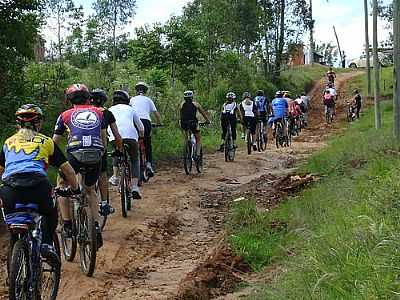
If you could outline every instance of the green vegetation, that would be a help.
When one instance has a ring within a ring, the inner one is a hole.
[[[251,299],[380,299],[396,298],[400,289],[398,281],[398,269],[400,258],[398,252],[400,223],[398,218],[400,203],[398,197],[400,190],[400,176],[398,170],[400,166],[400,145],[392,140],[392,110],[390,104],[385,104],[383,111],[384,129],[380,131],[373,130],[373,111],[368,111],[361,120],[356,122],[341,136],[333,138],[325,149],[314,155],[299,170],[305,173],[316,173],[322,176],[321,181],[297,195],[289,198],[278,208],[270,212],[261,212],[252,201],[240,203],[234,207],[228,226],[231,242],[234,248],[256,271],[269,264],[282,264],[289,270],[282,274],[270,285],[262,287]],[[275,223],[286,224],[279,230],[271,229]]]
[[[387,98],[392,96],[393,94],[393,67],[387,67],[380,69],[382,70],[381,75],[381,96]],[[356,77],[350,84],[350,86],[349,90],[353,90],[353,89],[357,88],[361,90],[366,94],[367,88],[367,79],[366,75]],[[372,93],[371,97],[373,97],[374,84],[375,80],[374,81],[374,76],[372,76]]]

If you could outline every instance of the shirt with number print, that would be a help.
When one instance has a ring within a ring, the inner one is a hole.
[[[96,107],[89,105],[74,105],[74,107],[64,112],[58,117],[54,133],[58,135],[63,135],[66,130],[69,132],[67,147],[67,151],[70,151],[85,148],[96,148],[104,151],[104,147],[102,142],[101,133],[102,129],[106,129],[106,125],[104,120],[104,116],[102,110]]]

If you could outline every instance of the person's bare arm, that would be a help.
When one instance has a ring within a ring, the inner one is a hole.
[[[123,149],[123,144],[121,135],[119,133],[118,128],[116,124],[117,123],[113,123],[109,125],[112,133],[115,139],[115,144],[118,151],[122,151]]]
[[[154,115],[156,120],[157,125],[161,125],[161,116],[159,112],[157,110],[155,113],[154,111]]]
[[[107,141],[108,141],[106,129],[102,129],[101,132],[101,137],[104,148],[108,147],[107,146]]]
[[[138,129],[139,138],[140,137],[144,137],[144,126],[142,122],[136,113],[133,116],[133,121],[136,126]]]
[[[204,118],[206,122],[210,123],[210,122],[207,112],[203,109],[199,103],[195,102],[192,103],[197,107],[197,108],[201,114]]]
[[[62,172],[65,177],[66,180],[73,190],[77,190],[79,187],[79,186],[75,172],[72,167],[68,162],[66,162],[60,167],[60,171]]]
[[[54,143],[58,145],[60,145],[62,139],[62,135],[54,134],[52,140],[53,138]]]

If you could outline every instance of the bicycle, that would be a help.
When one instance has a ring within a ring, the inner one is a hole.
[[[73,203],[71,210],[72,230],[72,236],[68,237],[62,229],[61,232],[61,242],[64,256],[67,261],[72,262],[74,259],[77,251],[77,247],[79,243],[80,261],[80,266],[81,270],[86,276],[91,277],[95,271],[97,251],[100,245],[98,245],[97,234],[94,216],[93,216],[88,204],[87,192],[84,184],[85,180],[85,175],[92,165],[99,162],[102,155],[100,151],[89,149],[84,150],[83,149],[70,153],[80,162],[85,162],[85,167],[80,168],[79,172],[81,175],[81,195],[73,195],[69,194],[64,191],[59,189],[56,193],[60,196],[70,197]]]
[[[250,122],[248,121],[249,122],[245,123],[246,130],[245,131],[245,138],[246,142],[247,150],[248,155],[251,155],[252,150],[253,146],[253,140],[250,128],[251,126]]]
[[[333,106],[329,105],[326,106],[326,111],[325,116],[326,122],[327,124],[331,124],[333,122],[333,118],[334,110]]]
[[[354,121],[356,118],[356,108],[351,102],[347,102],[347,121],[350,122]]]
[[[274,133],[276,146],[279,150],[279,147],[288,147],[290,142],[288,134],[285,134],[284,126],[286,126],[287,128],[287,123],[281,119],[279,119],[274,122],[276,124],[275,125]],[[288,132],[288,127],[287,129]]]
[[[55,265],[50,263],[40,255],[40,251],[42,243],[42,216],[37,212],[39,208],[38,204],[30,203],[24,204],[16,203],[17,212],[5,215],[3,208],[2,209],[3,218],[12,237],[7,260],[9,299],[13,300],[20,299],[56,299],[59,287],[61,274],[61,264]],[[53,235],[53,245],[60,258],[60,247],[57,235]],[[0,199],[0,207],[3,206]]]
[[[266,150],[267,142],[267,134],[264,127],[264,123],[262,119],[258,119],[257,131],[256,133],[257,149],[259,152],[264,151]]]
[[[187,135],[187,139],[184,146],[183,153],[183,160],[185,173],[188,175],[191,174],[192,170],[193,162],[195,163],[196,169],[198,173],[202,173],[203,171],[203,151],[201,147],[200,151],[200,155],[197,155],[197,142],[194,134],[189,128]],[[208,123],[199,123],[199,126],[203,126],[208,125]]]
[[[224,150],[225,154],[225,161],[228,162],[233,162],[234,160],[236,149],[233,139],[232,132],[231,124],[228,122],[227,128],[227,132],[225,138]]]
[[[143,138],[139,138],[139,144],[140,164],[140,174],[139,181],[138,185],[140,186],[144,183],[149,182],[150,178],[154,176],[154,174],[152,174],[147,166],[146,151],[145,143]],[[152,124],[152,128],[161,127],[164,125]]]

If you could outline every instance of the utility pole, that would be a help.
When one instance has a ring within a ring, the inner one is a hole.
[[[394,64],[394,96],[393,100],[394,120],[394,135],[397,140],[400,140],[400,0],[393,0],[393,22],[394,46],[393,50]]]
[[[333,28],[336,39],[337,43],[339,52],[340,54],[341,62],[343,59],[343,53],[342,53],[338,37],[335,27],[334,25]]]
[[[309,61],[311,65],[314,63],[314,22],[312,10],[312,0],[310,0],[309,3],[310,9],[309,7],[310,19],[310,29],[309,27],[310,33],[310,46]]]
[[[381,129],[381,118],[379,98],[380,98],[380,72],[379,67],[380,64],[378,58],[378,44],[377,29],[378,9],[378,5],[377,0],[373,0],[373,60],[375,84],[374,98],[375,110],[375,125],[376,129]]]
[[[365,22],[365,50],[366,58],[367,78],[367,97],[371,96],[371,73],[370,60],[370,56],[369,37],[369,33],[368,6],[368,0],[364,0],[364,4]]]

